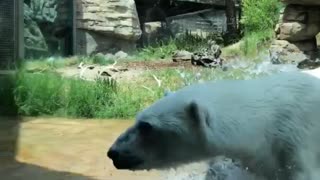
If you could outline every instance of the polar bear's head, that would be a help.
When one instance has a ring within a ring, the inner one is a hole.
[[[119,169],[138,170],[162,169],[165,168],[175,167],[181,164],[192,162],[207,157],[207,153],[206,149],[207,144],[206,140],[205,129],[207,125],[207,114],[204,108],[199,104],[197,100],[193,100],[187,97],[170,93],[170,96],[169,94],[138,114],[135,123],[121,135],[117,139],[108,151],[108,157],[113,160],[114,166]]]

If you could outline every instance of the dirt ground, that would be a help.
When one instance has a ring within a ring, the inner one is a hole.
[[[111,161],[106,157],[106,152],[108,148],[118,135],[134,121],[122,120],[72,120],[52,118],[28,118],[20,123],[4,120],[0,121],[0,142],[2,149],[0,146],[0,179],[3,180],[130,180],[155,180],[160,179],[159,172],[152,171],[150,172],[133,172],[116,170],[113,166]],[[14,156],[11,160],[10,153]]]
[[[150,69],[154,70],[158,69],[175,68],[188,68],[186,69],[195,68],[203,68],[201,67],[192,65],[190,61],[185,61],[175,62],[171,61],[167,60],[169,61],[136,61],[123,63],[122,66],[128,68],[133,68]]]
[[[149,71],[150,70],[157,70],[174,68],[175,69],[179,68],[188,69],[193,69],[202,68],[204,67],[197,66],[193,66],[190,61],[175,62],[171,61],[167,61],[161,60],[163,61],[138,61],[124,62],[120,62],[116,65],[114,67],[118,69],[122,69],[118,72],[115,72],[107,69],[111,66],[109,66],[93,65],[96,67],[93,69],[86,69],[86,70],[82,72],[83,78],[88,80],[92,80],[96,78],[99,71],[105,71],[109,74],[115,79],[121,81],[130,81],[136,79],[145,72]],[[57,69],[56,71],[64,76],[69,77],[79,77],[81,70],[77,68],[79,67],[77,65],[75,66],[65,67]]]

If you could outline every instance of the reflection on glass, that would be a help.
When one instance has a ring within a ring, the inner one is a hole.
[[[32,58],[37,58],[53,56],[67,56],[72,54],[72,32],[73,12],[72,1],[68,0],[24,0],[24,30],[25,52],[25,58],[31,59]]]

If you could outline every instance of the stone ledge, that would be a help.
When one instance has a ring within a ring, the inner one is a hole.
[[[282,0],[280,1],[286,4],[291,4],[306,5],[320,5],[320,1],[318,0]]]

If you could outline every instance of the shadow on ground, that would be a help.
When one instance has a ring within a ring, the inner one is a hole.
[[[12,88],[14,84],[13,79],[7,75],[0,74],[0,179],[3,180],[63,180],[93,180],[93,178],[83,176],[83,175],[72,173],[56,171],[52,170],[42,167],[17,161],[16,158],[18,147],[19,136],[21,119],[17,114],[17,109],[14,102],[13,89],[9,90],[5,88]]]

